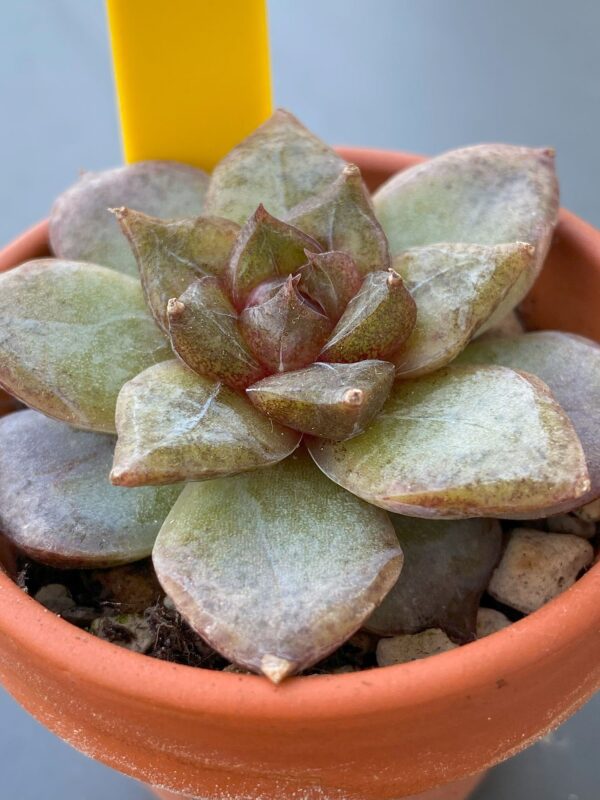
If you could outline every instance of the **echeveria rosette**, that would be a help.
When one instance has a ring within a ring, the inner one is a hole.
[[[42,560],[90,566],[136,560],[146,553],[183,482],[191,481],[172,508],[154,546],[154,563],[161,582],[191,625],[232,661],[277,681],[323,658],[362,625],[388,634],[439,626],[460,642],[473,636],[477,602],[499,554],[500,534],[493,517],[528,518],[573,508],[598,495],[598,426],[587,422],[586,409],[599,404],[597,346],[580,340],[592,377],[574,400],[547,353],[535,358],[475,343],[464,352],[468,365],[449,365],[477,334],[520,301],[543,261],[556,218],[558,194],[550,151],[487,144],[447,154],[393,177],[371,200],[356,166],[349,165],[288,113],[280,110],[217,165],[202,205],[207,177],[182,165],[132,167],[91,178],[56,201],[52,224],[58,256],[100,261],[104,266],[58,259],[25,265],[0,278],[0,383],[33,408],[59,421],[26,411],[0,424],[0,447],[23,455],[8,471],[0,459],[0,496],[7,505],[24,484],[28,497],[1,518],[9,538]],[[127,242],[137,263],[141,282],[113,270],[130,271]],[[565,338],[550,343],[558,360],[575,345]],[[52,465],[49,448],[36,450],[36,436],[51,441],[57,459]],[[98,498],[115,505],[112,516],[100,519]],[[45,481],[52,481],[52,504],[39,503]],[[114,445],[115,411],[117,440],[109,485],[107,457]],[[32,535],[30,522],[43,527],[45,547]],[[66,526],[61,502],[79,511]],[[98,215],[99,204],[112,207],[117,218]],[[436,569],[427,570],[434,547]]]

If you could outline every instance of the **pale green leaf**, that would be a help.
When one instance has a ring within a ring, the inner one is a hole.
[[[82,428],[114,433],[114,417],[116,398],[122,385],[142,370],[169,357],[170,349],[147,310],[139,281],[112,270],[91,264],[40,258],[0,275],[0,384],[26,404],[48,415]]]
[[[516,242],[492,246],[461,244],[439,244],[413,248],[394,259],[394,269],[401,275],[417,306],[416,326],[406,344],[394,359],[399,377],[406,378],[426,374],[446,365],[456,357],[499,305],[510,289],[528,268],[534,257],[532,245]]]
[[[556,331],[530,332],[516,337],[479,340],[471,344],[464,352],[457,363],[470,364],[498,364],[534,374],[545,382],[570,419],[579,437],[586,457],[591,483],[590,492],[582,498],[566,504],[564,511],[588,503],[600,496],[600,345],[583,337]]]
[[[531,244],[536,248],[535,258],[490,319],[489,325],[499,321],[523,298],[533,283],[546,257],[558,212],[558,186],[554,166],[554,151],[546,149],[536,149],[500,144],[485,144],[451,151],[395,175],[378,190],[373,198],[376,213],[388,238],[392,255],[396,255],[411,247],[446,242],[490,245],[519,241]]]
[[[111,478],[115,485],[131,486],[167,484],[185,480],[203,480],[267,466],[285,458],[297,447],[300,438],[298,434],[274,423],[254,408],[247,399],[218,382],[199,376],[177,361],[171,360],[146,370],[124,386],[118,398],[116,418],[118,437]]]
[[[96,173],[85,172],[75,184],[59,195],[52,208],[50,216],[50,241],[53,252],[59,258],[97,263],[137,277],[138,273],[133,254],[115,219],[109,212],[110,208],[126,206],[160,218],[180,218],[196,216],[201,212],[209,180],[206,173],[189,165],[172,161],[144,161]]]
[[[270,213],[278,217],[284,217],[295,205],[321,191],[338,176],[345,162],[335,152],[308,130],[289,112],[278,108],[271,118],[233,149],[216,167],[212,175],[204,212],[231,219],[242,225],[260,203],[264,204]]]
[[[221,653],[236,664],[264,674],[275,683],[319,661],[354,633],[395,582],[401,568],[402,554],[387,514],[361,501],[328,481],[301,451],[279,465],[240,476],[188,485],[162,527],[152,556],[160,582],[190,625]]]
[[[314,460],[331,479],[368,501],[394,512],[415,516],[449,518],[488,516],[515,518],[540,518],[589,491],[589,480],[581,444],[568,418],[540,379],[502,367],[482,366],[478,367],[451,367],[412,381],[396,383],[384,407],[366,432],[357,438],[339,443],[316,441],[310,447]]]
[[[116,438],[108,435],[81,431],[27,409],[0,419],[0,524],[2,531],[15,545],[37,561],[64,568],[102,567],[136,561],[149,555],[161,524],[181,491],[181,486],[147,487],[129,490],[112,486],[108,480]]]

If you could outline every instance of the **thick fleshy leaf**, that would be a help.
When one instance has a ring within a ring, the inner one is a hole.
[[[351,300],[320,355],[322,361],[341,362],[353,362],[365,359],[386,359],[401,349],[413,330],[417,314],[416,305],[398,273],[390,270],[385,272],[380,271],[369,273],[365,278],[360,290]]]
[[[399,376],[403,378],[416,377],[444,366],[456,357],[499,305],[510,289],[528,267],[534,257],[533,247],[528,244],[517,242],[493,246],[460,244],[439,244],[411,249],[394,259],[394,269],[402,276],[418,308],[416,326],[405,347],[394,358]]]
[[[300,438],[298,434],[274,423],[254,408],[247,399],[219,383],[198,375],[176,361],[170,360],[146,370],[125,385],[119,394],[116,416],[118,439],[110,478],[113,484],[125,486],[160,485],[186,480],[204,480],[263,467],[284,459],[297,447]]]
[[[330,319],[320,310],[309,302],[298,291],[299,276],[290,277],[273,297],[260,305],[245,308],[240,315],[239,323],[242,334],[256,358],[272,372],[282,372],[299,369],[314,361],[332,331],[333,325]]]
[[[224,275],[234,243],[239,232],[239,226],[229,220],[211,217],[200,217],[176,220],[165,220],[150,216],[128,208],[122,207],[114,210],[116,216],[135,256],[148,305],[160,327],[168,332],[167,301],[182,294],[193,281],[203,276],[220,276]]]
[[[261,202],[273,214],[282,218],[298,203],[321,191],[338,176],[344,162],[335,152],[308,130],[289,112],[278,108],[271,118],[237,146],[218,164],[212,175],[205,206],[205,212],[231,219],[242,224]]]
[[[539,378],[502,367],[484,366],[476,367],[450,367],[417,380],[396,383],[384,407],[364,435],[343,443],[312,442],[310,448],[315,461],[331,479],[368,501],[394,512],[422,517],[457,518],[483,516],[518,518],[540,518],[589,491],[589,480],[581,445],[566,415]]]
[[[316,189],[308,199],[293,209],[287,218],[289,222],[317,239],[323,248],[329,251],[334,250],[346,252],[352,256],[363,276],[369,272],[376,270],[385,270],[391,265],[387,239],[380,224],[376,219],[371,200],[358,167],[349,163],[343,169],[336,181],[330,185],[319,195]]]
[[[451,151],[395,175],[378,190],[373,199],[376,213],[388,238],[393,256],[411,247],[444,242],[460,242],[489,245],[518,241],[530,243],[536,247],[536,257],[502,302],[488,324],[494,324],[505,316],[527,293],[545,260],[558,212],[558,186],[554,166],[554,151],[547,149],[537,149],[501,144],[485,144]]]
[[[340,489],[323,477],[302,451],[280,464],[242,476],[188,485],[165,522],[156,543],[153,558],[160,582],[188,622],[216,649],[236,664],[261,673],[276,682],[317,662],[352,635],[397,580],[403,557],[387,515]]]
[[[110,267],[137,278],[138,272],[133,254],[116,221],[107,209],[126,205],[150,215],[165,218],[179,218],[195,216],[201,212],[209,179],[206,173],[188,165],[172,161],[144,161],[126,166],[95,173],[84,173],[78,181],[57,198],[50,213],[50,244],[56,256],[69,260],[87,261]]]
[[[0,276],[0,385],[28,405],[48,415],[82,428],[114,433],[114,417],[116,398],[122,385],[146,367],[169,358],[170,349],[147,311],[139,282],[113,270],[91,264],[50,259],[42,259],[29,262]]]
[[[364,430],[381,408],[391,389],[394,378],[394,367],[387,362],[370,360],[351,364],[334,364],[316,363],[305,369],[271,376],[249,387],[246,393],[253,404],[270,417],[298,431],[334,440],[343,440],[357,435]]]
[[[404,564],[400,578],[365,624],[366,628],[382,636],[416,633],[429,628],[441,628],[452,640],[463,643],[475,638],[479,603],[501,554],[502,534],[498,521],[490,519],[469,519],[457,521],[423,520],[392,514],[391,518],[404,556]]]
[[[298,229],[270,215],[260,204],[255,212],[241,230],[231,256],[228,278],[234,303],[241,309],[246,303],[251,291],[264,282],[280,276],[287,276],[295,272],[308,261],[304,250],[320,251],[318,243]]]
[[[591,482],[590,492],[575,502],[568,502],[562,510],[568,510],[588,503],[600,496],[600,345],[583,337],[556,331],[542,331],[509,338],[483,339],[472,343],[461,356],[458,363],[471,364],[498,364],[534,374],[544,381],[569,417],[581,441],[586,458]]]
[[[338,322],[350,300],[360,289],[363,278],[354,261],[348,254],[338,251],[330,251],[322,253],[311,253],[307,250],[306,254],[308,262],[299,272],[300,278],[299,289],[314,302],[321,306],[325,312],[334,323]]]
[[[101,567],[136,561],[149,555],[161,524],[181,491],[182,486],[150,487],[129,490],[112,486],[108,479],[115,442],[114,436],[80,431],[30,410],[10,414],[0,420],[0,528],[14,544],[36,560],[53,566],[74,568]]]
[[[168,317],[171,340],[174,351],[189,367],[200,375],[220,381],[237,390],[242,390],[267,374],[251,353],[241,334],[236,311],[221,286],[218,279],[213,277],[204,277],[192,283],[179,299],[171,299],[168,304]]]

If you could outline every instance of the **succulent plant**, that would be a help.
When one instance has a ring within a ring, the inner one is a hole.
[[[556,220],[559,198],[551,151],[504,145],[484,145],[457,150],[397,174],[371,197],[356,166],[348,164],[284,110],[277,113],[221,161],[210,178],[189,166],[151,161],[84,178],[57,200],[51,216],[51,241],[56,257],[27,263],[0,277],[0,385],[33,409],[0,420],[0,525],[12,542],[42,563],[87,568],[132,562],[151,553],[162,588],[194,629],[232,662],[277,682],[318,662],[362,627],[396,637],[434,629],[458,643],[475,637],[479,600],[502,553],[498,519],[528,519],[568,512],[600,497],[600,347],[560,332],[471,341],[517,306],[541,269]]]

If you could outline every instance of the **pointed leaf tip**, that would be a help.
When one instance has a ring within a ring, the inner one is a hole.
[[[416,380],[396,383],[382,409],[362,436],[343,442],[311,441],[308,446],[316,462],[330,478],[367,501],[397,513],[421,517],[457,518],[491,516],[516,519],[543,517],[586,494],[590,485],[581,444],[568,418],[544,384],[533,376],[501,367],[462,367],[451,367]]]
[[[321,248],[317,242],[297,228],[272,216],[261,205],[248,220],[240,232],[233,250],[229,266],[228,277],[233,301],[240,310],[244,307],[252,290],[265,281],[282,276],[285,277],[295,272],[306,263],[305,249],[318,252]]]
[[[167,315],[172,346],[174,351],[188,367],[200,375],[224,382],[227,386],[242,392],[246,387],[265,376],[266,372],[254,357],[242,336],[236,311],[217,278],[205,277],[196,281],[189,286],[179,299],[170,299],[167,305]]]
[[[314,237],[324,250],[345,252],[353,258],[362,276],[372,271],[387,269],[390,265],[390,256],[386,237],[375,215],[369,194],[365,186],[358,168],[354,165],[346,165],[339,174],[336,181],[327,186],[320,194],[315,194],[293,209],[287,218],[289,222]]]
[[[333,326],[329,318],[305,299],[298,290],[299,277],[290,276],[283,286],[268,300],[259,305],[245,308],[240,317],[240,329],[245,340],[257,359],[271,372],[285,372],[301,368],[314,361],[331,332]]]
[[[403,556],[387,514],[353,497],[323,476],[302,450],[277,466],[230,478],[187,485],[162,528],[152,556],[160,582],[190,625],[231,661],[277,682],[318,662],[353,634],[398,579]]]
[[[167,301],[182,294],[192,282],[203,276],[222,276],[225,272],[233,246],[240,228],[229,220],[210,217],[197,217],[192,219],[164,220],[149,216],[130,209],[124,209],[117,217],[135,256],[147,303],[157,323],[164,331],[168,333]]]
[[[394,377],[394,366],[386,362],[372,360],[351,364],[332,364],[316,363],[305,369],[271,376],[249,387],[247,394],[252,403],[264,413],[282,424],[304,433],[335,440],[341,440],[360,434],[374,418],[381,408],[391,389]]]
[[[235,148],[216,166],[212,176],[206,201],[206,211],[232,219],[242,224],[260,203],[264,203],[275,216],[284,217],[295,205],[323,189],[336,178],[345,162],[333,150],[302,125],[293,114],[279,109],[268,120]]]
[[[358,293],[352,298],[320,355],[321,361],[349,363],[366,359],[385,359],[391,356],[403,346],[413,330],[417,313],[415,302],[406,289],[401,277],[395,272],[391,270],[387,272],[372,272],[366,276]]]

